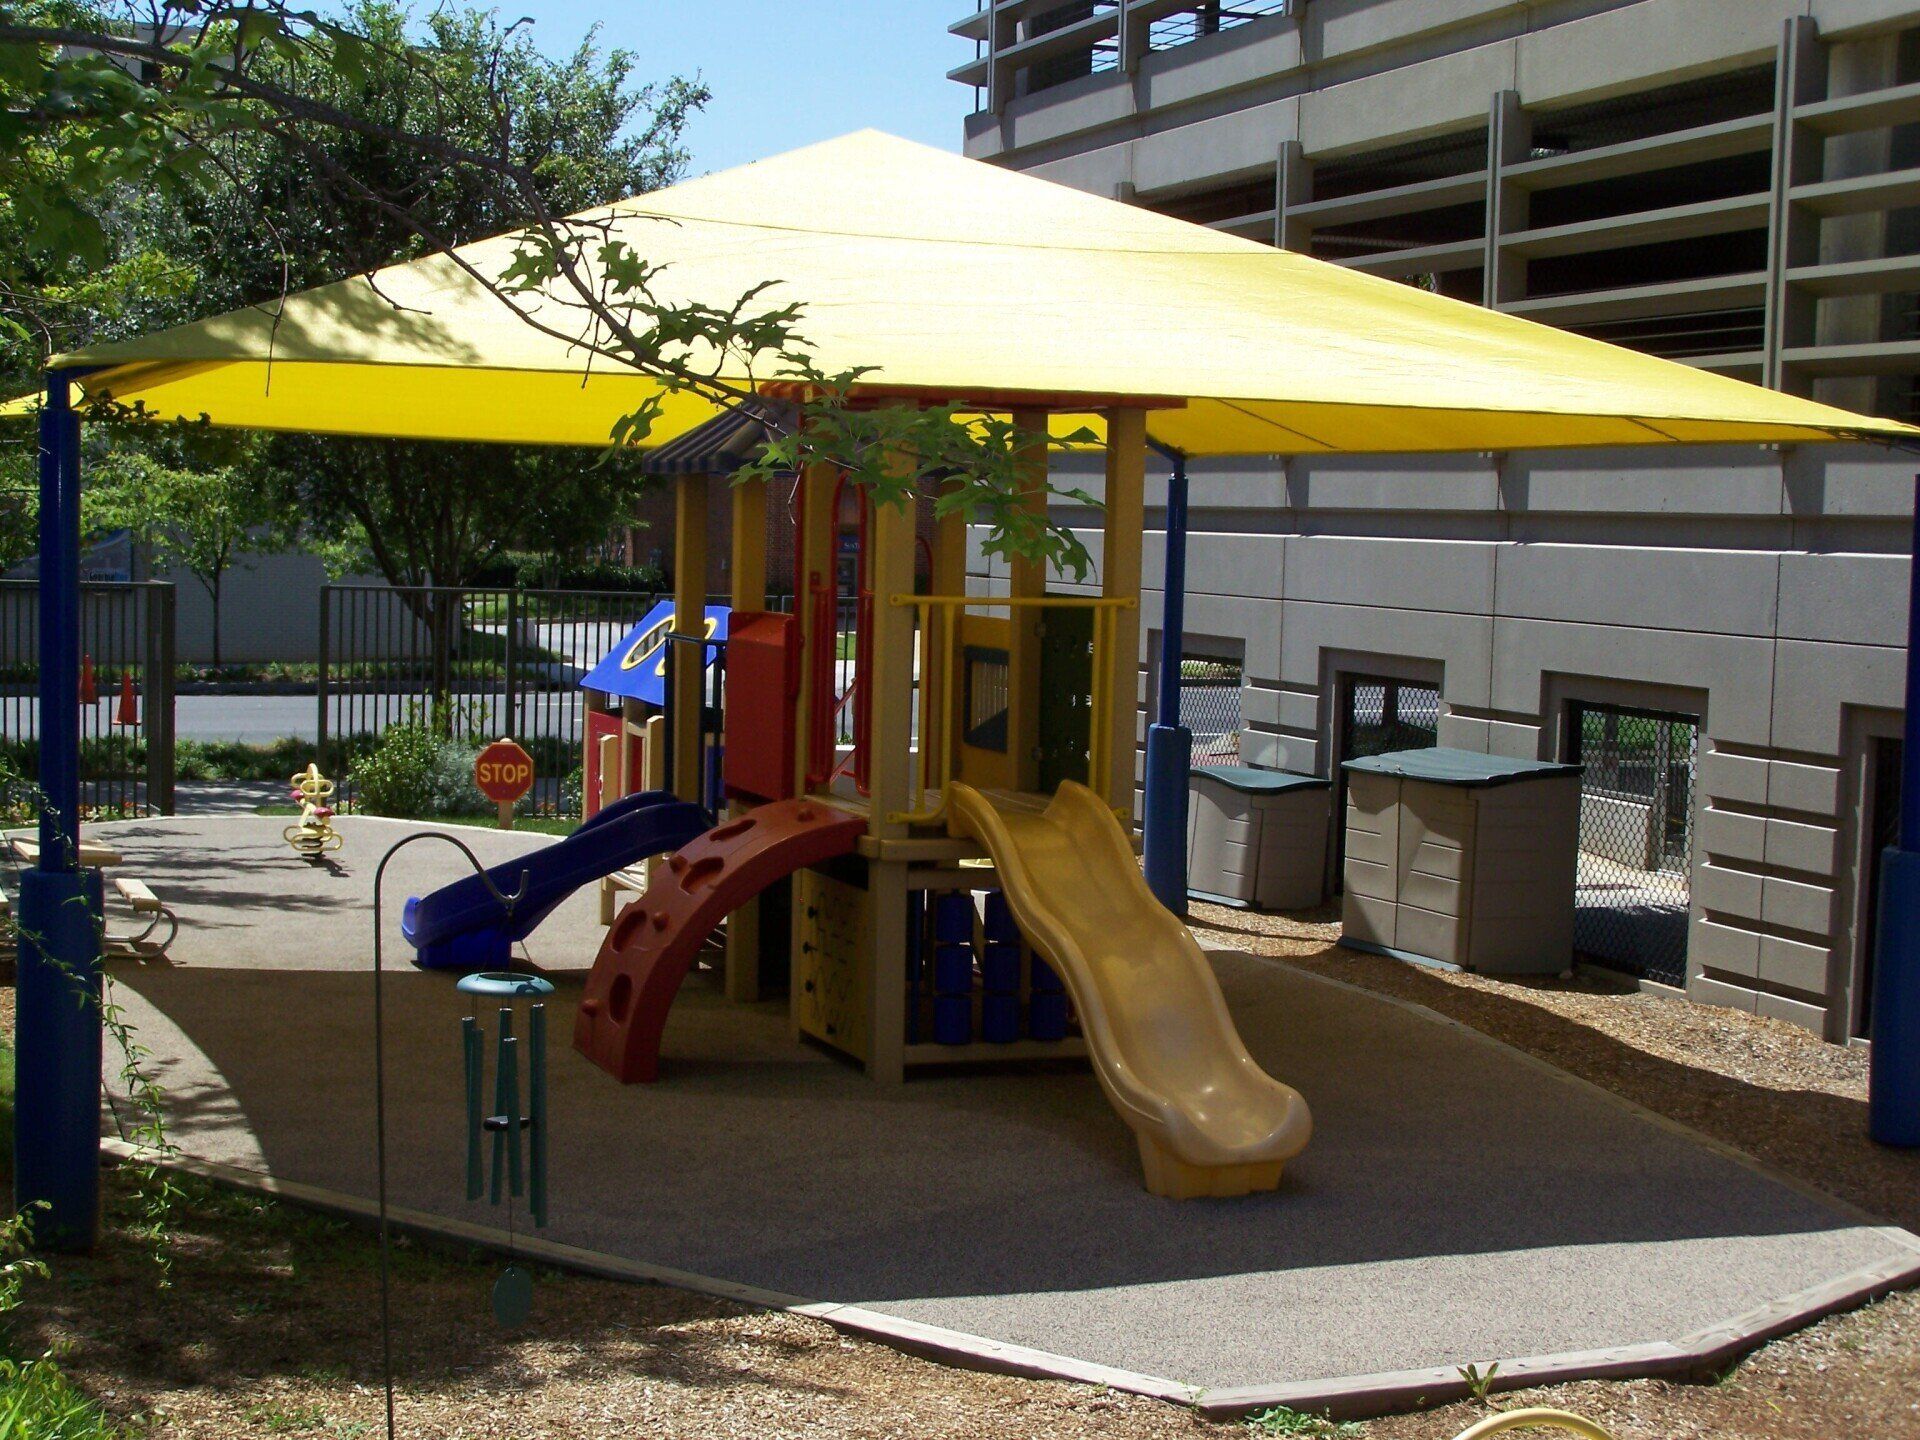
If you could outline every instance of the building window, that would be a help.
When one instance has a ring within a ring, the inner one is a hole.
[[[1584,766],[1576,886],[1575,949],[1591,961],[1636,977],[1682,988],[1686,983],[1693,815],[1699,744],[1699,716],[1576,702],[1569,705],[1568,760]]]

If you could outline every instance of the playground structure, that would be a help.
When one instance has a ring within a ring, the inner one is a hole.
[[[1042,562],[1015,560],[1006,595],[968,595],[965,515],[953,512],[936,525],[927,592],[917,592],[914,508],[847,501],[844,476],[817,464],[797,477],[791,503],[800,594],[790,615],[765,608],[765,481],[732,486],[732,605],[720,764],[728,811],[720,825],[671,856],[611,923],[576,1016],[575,1048],[624,1083],[656,1081],[667,1012],[702,943],[726,921],[726,993],[739,1000],[761,998],[776,934],[788,933],[790,1013],[795,1030],[859,1063],[875,1081],[897,1084],[918,1067],[1087,1056],[1119,1115],[1136,1130],[1148,1188],[1164,1196],[1225,1195],[1272,1188],[1311,1132],[1303,1099],[1259,1070],[1240,1043],[1208,965],[1183,925],[1146,889],[1131,842],[1135,787],[1134,729],[1147,406],[1106,410],[1106,503],[1099,593],[1049,593]],[[716,477],[685,475],[676,480],[676,605],[689,616],[702,614],[706,525]],[[668,643],[672,736],[702,736],[705,633],[691,623]],[[1073,401],[1019,409],[1033,504],[1045,503],[1048,427]],[[711,767],[702,743],[671,744],[671,785],[685,802],[701,794]],[[856,536],[854,632],[839,634],[836,564],[849,508]],[[836,694],[834,658],[849,647],[856,659],[850,683]],[[766,892],[792,876],[790,895]]]

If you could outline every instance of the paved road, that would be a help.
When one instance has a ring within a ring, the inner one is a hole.
[[[312,695],[261,696],[241,695],[182,695],[175,698],[176,735],[180,738],[267,743],[289,735],[311,740],[317,737],[317,701]]]
[[[308,740],[317,738],[317,699],[311,695],[256,696],[252,695],[177,695],[175,721],[178,738],[266,743],[289,735]],[[575,733],[579,722],[570,715],[581,703],[577,692],[541,692],[522,696],[518,723],[511,727],[516,733]],[[334,711],[334,730],[372,728],[377,716],[391,719],[406,712],[407,699],[397,696],[344,696]]]

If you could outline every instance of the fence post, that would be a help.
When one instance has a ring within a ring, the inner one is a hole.
[[[148,657],[147,766],[147,809],[168,817],[175,813],[177,776],[175,696],[176,640],[176,593],[171,583],[149,581],[144,585]]]
[[[503,689],[505,714],[500,734],[518,736],[519,732],[516,697],[518,606],[519,590],[515,587],[506,590],[505,617],[505,641],[503,649],[504,681]]]
[[[319,626],[316,675],[316,697],[317,705],[315,763],[330,774],[334,768],[328,756],[329,736],[329,692],[330,638],[333,586],[322,584],[319,595]]]

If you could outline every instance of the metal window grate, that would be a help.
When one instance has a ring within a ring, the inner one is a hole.
[[[1574,947],[1589,959],[1634,976],[1676,986],[1686,984],[1693,810],[1699,743],[1699,717],[1577,702],[1569,708],[1569,760],[1583,765]]]
[[[1343,675],[1338,685],[1339,719],[1336,734],[1338,750],[1333,769],[1335,787],[1334,862],[1335,889],[1342,887],[1347,781],[1344,763],[1349,760],[1408,749],[1432,748],[1437,745],[1440,696],[1437,686],[1367,675]]]
[[[1180,723],[1191,732],[1191,764],[1193,768],[1232,766],[1241,764],[1242,705],[1242,668],[1238,662],[1212,659],[1185,659],[1181,666]]]
[[[1873,742],[1866,881],[1867,889],[1865,922],[1862,928],[1861,951],[1857,968],[1858,991],[1852,1035],[1866,1039],[1871,1033],[1874,962],[1878,939],[1879,880],[1884,853],[1900,840],[1900,795],[1904,754],[1902,739],[1877,736]]]
[[[1409,682],[1362,676],[1347,677],[1343,687],[1342,761],[1408,749],[1430,748],[1436,745],[1440,704],[1438,687]]]

